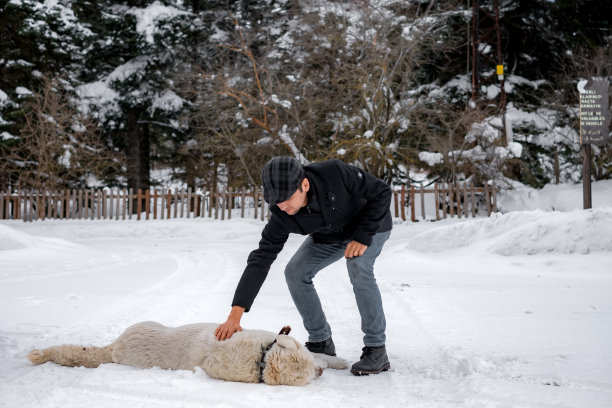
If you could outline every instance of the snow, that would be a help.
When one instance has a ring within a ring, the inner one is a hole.
[[[120,82],[124,81],[133,75],[138,74],[142,75],[144,71],[149,63],[150,57],[145,55],[144,55],[133,58],[126,63],[119,66],[111,73],[108,76],[106,82],[110,84],[115,81],[119,81]]]
[[[18,87],[15,89],[15,93],[18,95],[23,97],[32,95],[34,93],[28,89],[24,87]]]
[[[150,109],[153,114],[157,110],[165,112],[178,112],[184,107],[185,101],[177,95],[177,94],[170,90],[164,90],[161,94],[156,97],[153,101]]]
[[[434,153],[430,152],[420,152],[419,155],[419,160],[424,162],[428,164],[430,166],[434,166],[438,164],[443,162],[443,156],[441,153],[435,152]]]
[[[132,14],[136,17],[137,21],[136,29],[140,34],[144,35],[147,41],[152,44],[154,43],[154,34],[156,30],[156,25],[160,20],[171,19],[177,16],[187,14],[187,13],[171,6],[165,6],[160,1],[156,1],[145,8],[131,8],[128,13]]]
[[[13,139],[17,139],[19,138],[13,135],[8,132],[4,131],[5,132],[0,133],[0,140],[5,141],[7,141]],[[7,124],[8,122],[3,121],[3,120],[0,116],[0,124]]]
[[[553,184],[546,185],[543,189],[539,190],[523,185],[519,183],[515,183],[512,190],[502,190],[498,196],[498,208],[503,212],[541,209],[547,211],[561,211],[568,212],[584,208],[583,207],[582,184],[561,184],[557,185]],[[612,207],[612,180],[604,180],[592,183],[592,204],[593,208],[607,207]]]
[[[264,222],[250,218],[229,220],[185,219],[150,221],[0,221],[0,407],[249,407],[253,406],[332,407],[610,407],[612,402],[612,274],[612,181],[593,183],[594,210],[583,210],[573,204],[582,198],[580,185],[549,186],[530,195],[519,189],[498,198],[505,207],[526,205],[520,210],[484,218],[412,223],[396,221],[392,235],[375,267],[387,314],[387,348],[393,369],[376,376],[356,377],[345,371],[328,370],[306,388],[225,382],[209,378],[204,372],[141,369],[110,364],[94,369],[61,367],[50,363],[33,367],[24,357],[31,348],[66,343],[102,345],[110,342],[132,323],[151,319],[169,325],[224,321],[248,255],[258,242]],[[362,346],[359,317],[343,261],[322,270],[315,280],[340,356],[356,362]],[[276,331],[289,323],[295,338],[305,342],[307,336],[284,283],[283,268],[304,237],[292,235],[272,268],[251,312],[243,316],[242,327]]]

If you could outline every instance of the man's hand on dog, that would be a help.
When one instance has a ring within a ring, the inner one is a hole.
[[[225,340],[230,338],[234,333],[238,331],[242,331],[242,327],[240,325],[240,321],[245,309],[239,306],[233,306],[229,316],[226,322],[217,327],[214,333],[215,337],[219,340]]]

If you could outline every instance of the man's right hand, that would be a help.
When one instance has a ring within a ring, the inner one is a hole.
[[[243,331],[240,325],[240,321],[245,309],[239,306],[233,306],[231,311],[226,322],[218,326],[214,333],[215,337],[219,340],[223,340],[231,338],[234,333],[238,331]]]

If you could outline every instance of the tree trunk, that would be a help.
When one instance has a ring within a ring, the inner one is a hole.
[[[200,0],[193,0],[191,1],[192,11],[194,13],[198,13],[200,10],[201,9]]]
[[[147,190],[150,185],[150,135],[148,123],[139,123],[139,120],[141,111],[137,109],[133,109],[128,112],[127,119],[126,147],[127,155],[127,177],[128,187],[133,188],[135,192],[138,189]]]

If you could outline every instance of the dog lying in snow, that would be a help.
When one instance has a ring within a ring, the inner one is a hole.
[[[41,364],[50,361],[66,366],[81,366],[93,368],[105,363],[115,363],[144,368],[159,367],[164,369],[193,370],[199,366],[211,377],[224,380],[253,383],[262,382],[271,385],[306,385],[321,374],[323,368],[346,369],[349,363],[342,359],[321,354],[313,354],[289,335],[290,328],[285,326],[277,336],[272,332],[257,330],[244,330],[223,341],[218,341],[213,334],[218,324],[202,323],[170,328],[154,322],[142,322],[134,325],[125,330],[116,341],[109,345],[101,347],[87,347],[75,345],[61,345],[39,350],[32,350],[27,357],[35,364]]]

